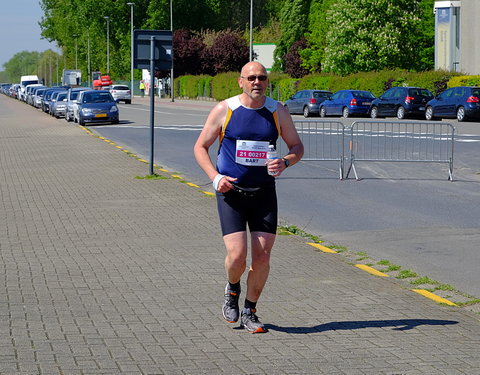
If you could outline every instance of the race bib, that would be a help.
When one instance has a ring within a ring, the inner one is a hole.
[[[267,153],[269,146],[269,141],[258,141],[236,140],[236,163],[243,165],[250,166],[264,166],[267,158]]]

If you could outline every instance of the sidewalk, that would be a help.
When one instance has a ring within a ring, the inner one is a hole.
[[[271,276],[258,307],[258,313],[270,333],[253,335],[223,321],[221,310],[225,277],[223,269],[224,253],[214,199],[195,187],[182,183],[168,172],[160,172],[166,179],[150,180],[134,178],[147,174],[148,167],[112,144],[90,134],[84,128],[51,118],[19,102],[0,95],[0,374],[370,374],[480,374],[480,316],[456,307],[440,305],[406,288],[391,278],[376,277],[349,264],[337,254],[324,253],[306,244],[306,240],[296,236],[279,236],[273,252]]]

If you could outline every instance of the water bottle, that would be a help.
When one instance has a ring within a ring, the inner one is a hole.
[[[277,156],[277,152],[274,145],[269,145],[269,149],[267,153],[267,167],[268,165],[268,164],[271,160],[279,158]],[[268,174],[274,176],[278,174],[278,172],[272,172],[267,169],[268,170]]]

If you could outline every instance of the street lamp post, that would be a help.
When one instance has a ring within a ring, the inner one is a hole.
[[[91,70],[90,51],[90,35],[89,30],[88,28],[87,51],[87,60],[88,78],[88,86],[91,87]]]
[[[78,42],[77,38],[80,36],[77,34],[73,35],[73,36],[75,39],[75,68],[77,71],[78,67]]]
[[[111,73],[110,72],[110,68],[109,53],[109,21],[110,17],[108,16],[104,16],[107,22],[107,74]]]
[[[253,61],[253,24],[253,0],[250,0],[250,32],[249,51],[249,60],[250,62]]]
[[[172,41],[171,61],[171,68],[170,85],[171,97],[171,101],[174,102],[174,48],[173,43]],[[170,16],[171,30],[173,36],[173,0],[170,0]]]
[[[133,33],[134,23],[134,7],[135,3],[129,2],[126,4],[129,5],[131,9],[131,95],[133,100],[134,86],[134,37]]]

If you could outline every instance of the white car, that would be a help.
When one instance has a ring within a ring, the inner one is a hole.
[[[131,95],[131,91],[128,86],[124,85],[112,85],[109,90],[111,94],[116,102],[124,101],[127,104],[131,104],[131,100],[132,96]]]

